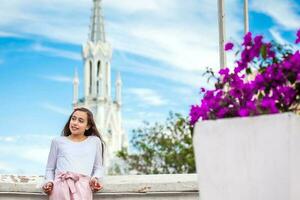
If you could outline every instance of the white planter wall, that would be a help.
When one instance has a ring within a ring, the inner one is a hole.
[[[294,114],[288,113],[283,114],[265,115],[256,117],[223,119],[222,120],[198,122],[195,127],[193,140],[196,158],[200,197],[201,200],[300,200],[300,117]]]

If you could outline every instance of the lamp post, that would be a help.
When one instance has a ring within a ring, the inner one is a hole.
[[[225,68],[226,66],[226,56],[224,48],[225,36],[225,26],[224,21],[225,23],[224,5],[224,0],[218,0],[218,15],[219,33],[219,50],[220,64],[220,68]]]
[[[224,4],[224,0],[218,0],[218,15],[219,33],[219,50],[220,64],[220,68],[225,68],[226,66],[226,54],[224,48],[225,38],[226,40],[225,33],[225,19]],[[248,31],[249,33],[249,25],[248,6],[248,0],[244,0],[244,33],[245,35]]]
[[[244,33],[245,35],[248,31],[249,33],[249,23],[248,8],[248,0],[244,0]]]

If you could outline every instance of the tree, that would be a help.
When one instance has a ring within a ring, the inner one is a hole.
[[[180,114],[170,112],[168,117],[164,123],[160,123],[156,122],[153,126],[148,122],[144,122],[144,127],[133,130],[133,137],[130,141],[133,147],[135,152],[130,153],[125,149],[118,152],[117,156],[126,162],[130,171],[139,174],[163,174],[186,173],[195,173],[195,165],[192,141],[192,128],[189,123],[187,117],[184,117]]]

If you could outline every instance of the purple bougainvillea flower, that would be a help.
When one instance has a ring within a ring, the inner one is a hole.
[[[287,60],[285,61],[284,62],[283,60],[282,65],[285,70],[290,70],[292,68],[292,64]]]
[[[299,73],[300,69],[300,52],[298,51],[296,51],[294,55],[292,55],[288,61],[289,61],[292,66],[292,68],[298,71]]]
[[[241,108],[238,112],[239,116],[244,117],[249,116],[250,113],[248,109],[244,108]]]
[[[241,98],[242,94],[242,91],[240,89],[236,88],[232,89],[229,91],[229,93],[230,95],[235,98]]]
[[[300,43],[300,28],[297,32],[297,38],[295,42],[296,44]]]
[[[248,101],[246,102],[246,106],[250,113],[254,114],[258,113],[257,112],[256,102],[253,100]]]
[[[214,96],[214,91],[210,90],[206,91],[204,98],[209,99],[213,98]]]
[[[244,83],[240,76],[236,74],[232,74],[231,79],[229,82],[229,85],[233,88],[242,88],[242,87]]]
[[[216,116],[219,118],[224,118],[224,117],[229,111],[230,110],[226,107],[222,108],[217,112]]]
[[[225,44],[225,51],[228,51],[233,49],[234,45],[233,43],[229,42]]]
[[[297,81],[299,81],[300,83],[300,73],[298,73],[297,76]]]
[[[242,66],[238,66],[236,67],[235,67],[234,71],[236,74],[240,72],[244,69],[246,68]]]
[[[262,44],[262,42],[263,36],[261,35],[257,35],[256,37],[255,35],[254,41],[256,45],[261,44]]]
[[[255,80],[253,82],[254,88],[257,90],[264,90],[265,88],[265,83],[264,76],[262,74],[258,74],[255,78]]]
[[[274,99],[269,98],[266,98],[262,99],[261,103],[261,107],[266,110],[267,110],[271,113],[278,113],[279,111],[277,107],[276,108],[276,103]]]
[[[292,103],[296,95],[296,92],[292,87],[288,86],[278,86],[277,92],[278,90],[278,92],[281,96],[283,100],[283,103],[288,106]]]
[[[239,61],[235,62],[237,63],[237,67],[234,68],[235,75],[236,74],[237,74],[243,70],[247,68],[247,63]]]
[[[227,68],[222,68],[224,69],[220,69],[218,73],[221,75],[228,75],[229,73],[229,69]]]
[[[273,58],[275,58],[275,54],[276,55],[274,51],[268,50],[268,57]]]
[[[218,71],[220,72],[218,72],[222,77],[222,82],[224,83],[228,81],[230,74],[229,76],[229,72],[230,72],[228,68],[224,68]]]
[[[252,44],[252,34],[253,33],[249,32],[244,36],[244,41],[242,45],[247,46],[251,46]]]
[[[241,57],[236,61],[236,65],[232,73],[228,68],[221,69],[215,85],[215,89],[209,90],[201,88],[202,98],[200,104],[191,107],[190,114],[190,122],[193,126],[198,120],[204,120],[225,118],[238,116],[241,117],[252,116],[262,114],[269,114],[281,112],[287,112],[293,110],[293,105],[299,105],[300,93],[299,85],[300,81],[300,51],[291,50],[275,43],[267,42],[263,42],[263,36],[260,35],[253,37],[250,31],[244,37],[242,45],[242,50],[237,54]],[[225,50],[231,50],[233,46],[232,42],[225,45]],[[300,43],[300,28],[297,32],[296,43]]]
[[[191,118],[190,123],[192,125],[194,125],[198,120],[201,116],[201,107],[197,105],[193,105],[191,106],[190,115]]]

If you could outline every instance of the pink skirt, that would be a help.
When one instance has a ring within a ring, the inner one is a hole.
[[[92,200],[93,198],[93,193],[89,185],[90,177],[75,173],[71,172],[67,172],[63,173],[59,173],[55,178],[54,182],[53,189],[49,197],[49,200]]]

